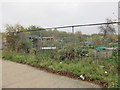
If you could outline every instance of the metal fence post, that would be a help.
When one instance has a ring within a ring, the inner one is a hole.
[[[74,44],[74,26],[72,26],[72,44]]]
[[[42,30],[40,30],[40,52],[42,49]]]

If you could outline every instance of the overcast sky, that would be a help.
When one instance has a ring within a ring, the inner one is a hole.
[[[5,26],[7,24],[13,25],[16,24],[20,24],[26,27],[32,25],[34,25],[44,27],[50,27],[61,26],[70,25],[83,24],[94,23],[105,22],[106,17],[107,18],[111,18],[113,20],[117,18],[118,14],[118,0],[110,1],[111,0],[107,1],[98,2],[92,1],[94,2],[87,2],[89,1],[84,2],[80,0],[74,0],[76,1],[70,0],[59,0],[58,2],[53,0],[46,1],[48,0],[42,1],[40,0],[39,2],[37,1],[30,1],[26,0],[22,1],[18,0],[18,2],[13,1],[11,2],[7,0],[4,0],[6,1],[0,3],[0,20],[2,20],[2,22],[0,21],[1,26]],[[98,33],[98,31],[99,31],[97,27],[84,27],[80,28],[76,28],[76,30],[81,30],[83,34],[84,33],[89,34],[94,33]],[[113,13],[114,11],[114,15]]]

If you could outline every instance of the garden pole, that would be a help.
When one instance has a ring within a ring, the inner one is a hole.
[[[42,49],[42,31],[40,29],[40,49],[41,47],[40,52]]]
[[[72,44],[74,44],[74,26],[72,26]]]

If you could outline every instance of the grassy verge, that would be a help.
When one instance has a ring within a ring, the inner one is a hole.
[[[22,53],[24,52],[19,53],[8,51],[3,51],[3,55],[2,58],[5,59],[14,61],[20,63],[25,63],[30,65],[41,66],[52,69],[53,70],[60,71],[64,71],[72,73],[78,75],[83,75],[87,76],[91,79],[100,81],[101,82],[106,82],[106,86],[105,87],[115,88],[118,87],[118,69],[117,71],[118,66],[117,61],[117,57],[115,57],[113,56],[106,60],[102,59],[96,59],[92,57],[84,57],[82,60],[78,58],[76,58],[73,60],[66,59],[62,61],[57,58],[57,57],[60,57],[55,54],[54,56],[56,56],[55,58],[51,57],[51,54],[41,53],[35,55],[33,54]]]

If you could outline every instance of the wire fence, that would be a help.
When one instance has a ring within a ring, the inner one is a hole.
[[[118,48],[117,28],[117,24],[120,23],[120,22],[109,22],[107,23],[99,23],[91,24],[77,25],[67,26],[48,28],[38,28],[30,29],[22,31],[18,30],[14,31],[10,31],[6,33],[6,41],[8,42],[3,44],[4,48],[8,48],[11,47],[19,51],[24,49],[26,53],[30,53],[34,52],[35,54],[41,52],[43,52],[50,53],[54,51],[58,51],[62,50],[64,51],[68,49],[74,49],[70,52],[75,51],[78,56],[79,56],[80,53],[81,56],[85,56],[89,57],[92,56],[96,58],[109,58]],[[11,40],[11,38],[13,38],[16,40]],[[100,32],[101,30],[101,34]],[[16,41],[18,42],[15,42]]]

